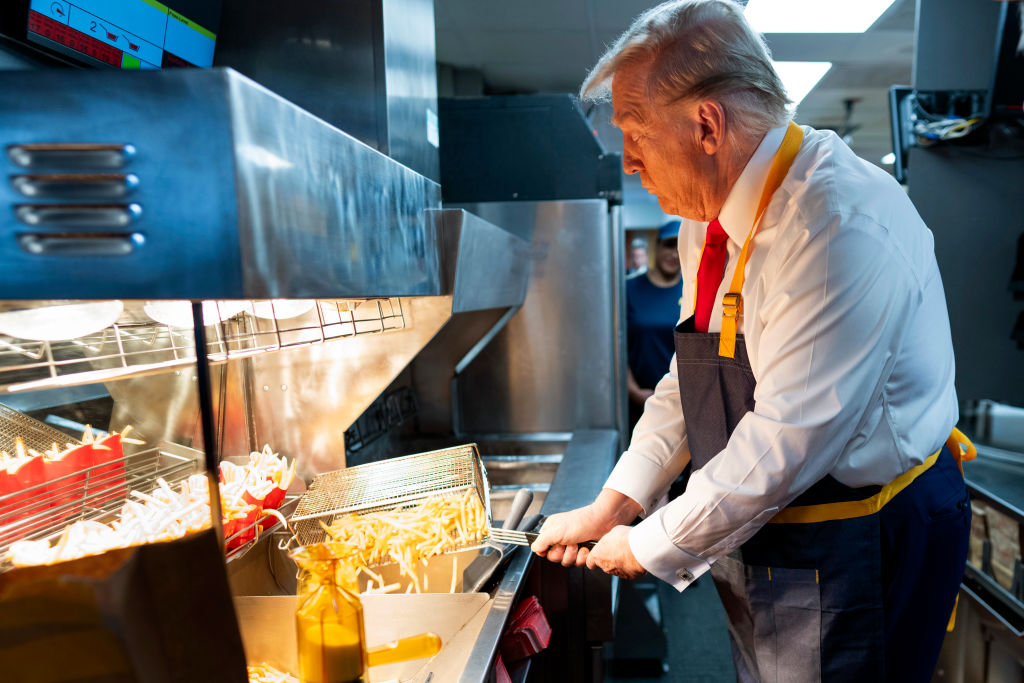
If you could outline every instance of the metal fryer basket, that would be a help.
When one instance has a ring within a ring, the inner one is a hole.
[[[78,439],[73,438],[62,432],[5,405],[0,404],[0,451],[5,451],[14,455],[16,437],[21,437],[26,447],[42,452],[51,448],[55,442],[62,451],[70,443],[77,445],[81,443]]]
[[[465,495],[466,490],[474,490],[486,514],[489,527],[491,519],[489,488],[485,470],[476,443],[410,455],[343,469],[318,475],[301,498],[291,519],[300,545],[306,545],[327,540],[321,522],[329,526],[340,515],[399,509],[415,505],[431,497]]]

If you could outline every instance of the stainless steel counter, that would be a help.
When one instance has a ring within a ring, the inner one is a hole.
[[[612,430],[581,430],[574,433],[551,485],[541,511],[546,515],[577,508],[592,502],[601,489],[618,455],[618,433]],[[527,549],[521,548],[515,552],[494,593],[494,599],[472,651],[465,669],[459,679],[460,683],[485,683],[493,667],[500,641],[513,607],[516,603],[535,558]]]
[[[414,680],[419,681],[431,671],[447,680],[458,680],[462,683],[485,683],[493,669],[501,638],[513,609],[521,594],[537,591],[537,575],[543,572],[544,592],[553,591],[556,598],[549,607],[543,595],[540,596],[554,631],[551,648],[565,648],[567,642],[582,651],[584,635],[594,631],[586,625],[594,619],[594,604],[602,604],[600,600],[581,601],[577,575],[587,571],[534,562],[535,556],[526,548],[517,548],[500,574],[486,604],[458,635],[445,643],[441,653],[427,664]],[[596,497],[612,468],[618,453],[618,433],[613,430],[582,430],[573,433],[567,444],[540,511],[547,515],[587,505]],[[295,595],[295,567],[278,549],[279,534],[269,534],[246,553],[228,563],[232,592],[242,600],[259,601],[255,596]],[[562,449],[556,442],[518,443],[511,436],[491,444],[481,443],[483,451],[536,452],[539,477],[548,477],[556,457],[547,451]],[[530,455],[517,455],[514,464],[523,466],[517,477],[530,472]],[[594,580],[591,589],[607,590],[603,581]],[[455,662],[466,662],[461,669]]]

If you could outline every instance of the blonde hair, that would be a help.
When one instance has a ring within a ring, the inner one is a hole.
[[[749,134],[761,134],[788,121],[791,115],[790,102],[781,81],[771,64],[770,53],[762,37],[751,28],[744,15],[742,6],[732,0],[671,0],[643,12],[604,54],[588,75],[581,87],[580,96],[583,100],[609,100],[611,82],[616,71],[626,64],[653,60],[647,83],[647,90],[658,103],[667,104],[686,98],[714,98],[720,102],[734,126]]]

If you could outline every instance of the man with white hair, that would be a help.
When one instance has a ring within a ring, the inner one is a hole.
[[[644,12],[599,61],[581,88],[585,100],[611,96],[614,123],[624,131],[623,168],[657,196],[664,212],[685,217],[677,242],[684,276],[683,317],[675,332],[675,359],[648,402],[627,449],[594,504],[548,518],[533,549],[550,560],[631,578],[648,571],[681,591],[710,569],[727,614],[737,674],[741,681],[927,681],[931,676],[954,605],[966,557],[971,512],[959,462],[974,456],[972,446],[954,428],[958,418],[949,322],[931,234],[892,177],[855,156],[836,135],[792,124],[788,100],[762,40],[732,0],[674,0]],[[683,494],[667,502],[668,486],[691,460],[694,470]],[[577,544],[600,539],[590,552]]]

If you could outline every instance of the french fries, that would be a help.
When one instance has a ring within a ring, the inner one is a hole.
[[[112,549],[175,539],[211,525],[207,477],[196,473],[181,483],[178,492],[162,479],[157,479],[157,488],[149,493],[130,491],[118,517],[108,524],[94,521],[79,521],[66,527],[54,542],[46,540],[21,540],[12,544],[5,558],[15,566],[50,564],[105,552]],[[294,460],[289,467],[287,460],[265,447],[263,451],[251,453],[249,466],[238,467],[222,462],[220,486],[222,515],[225,533],[227,540],[228,548],[239,546],[255,537],[257,523],[263,513],[264,503],[273,497],[273,507],[279,504],[294,475]],[[120,435],[123,442],[142,443],[124,438],[128,427]],[[93,438],[90,430],[82,438],[88,442]],[[4,464],[0,453],[0,469]]]
[[[266,664],[261,664],[247,667],[249,683],[300,683],[297,678]]]
[[[391,562],[398,564],[402,575],[410,581],[406,592],[423,592],[429,589],[425,574],[422,585],[416,565],[425,565],[429,558],[482,541],[487,533],[488,525],[486,513],[474,490],[469,488],[463,496],[432,497],[412,508],[363,514],[348,514],[335,519],[329,526],[321,522],[321,526],[333,542],[341,544],[352,551],[348,562],[354,563],[356,571],[365,574],[369,580],[369,589],[377,593],[396,589],[398,585],[384,586],[384,580],[370,567]],[[457,582],[456,565],[453,561],[452,593]]]

